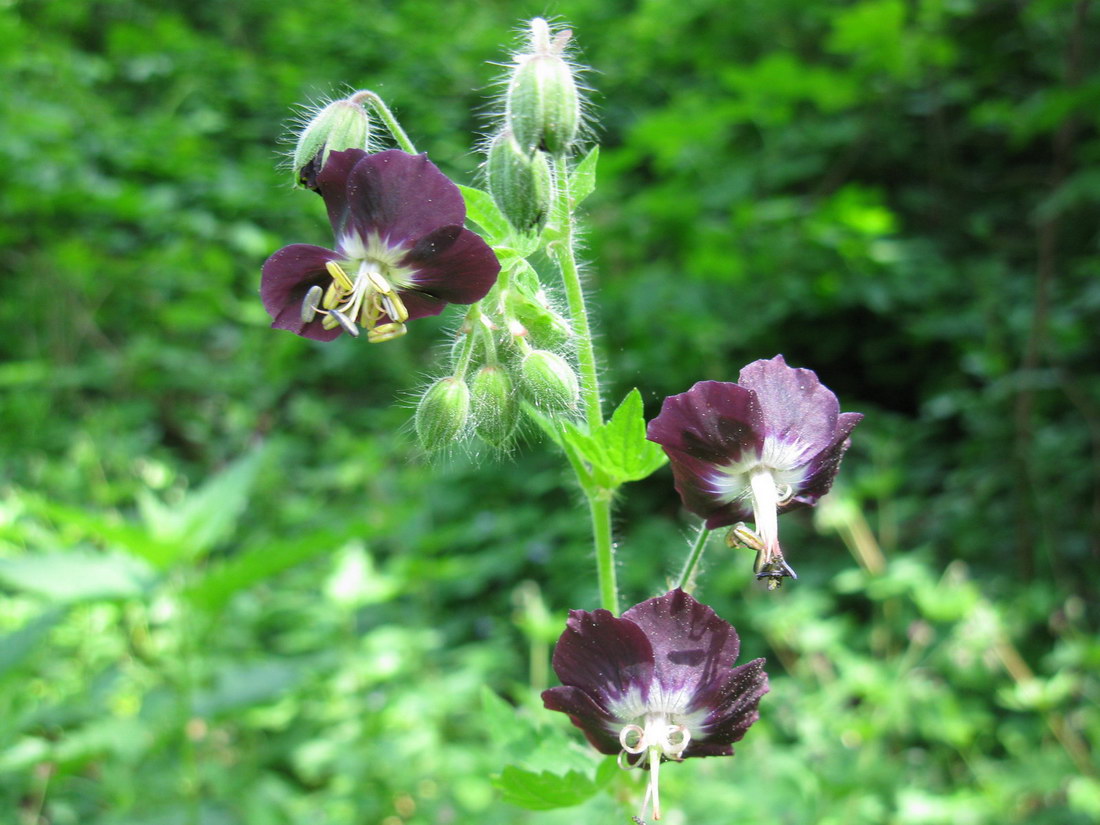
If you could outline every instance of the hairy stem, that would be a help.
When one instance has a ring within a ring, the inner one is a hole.
[[[552,244],[553,256],[561,273],[572,325],[577,344],[577,357],[580,374],[581,397],[585,419],[589,427],[593,429],[603,424],[595,351],[574,246],[574,229],[573,200],[570,192],[567,157],[562,153],[553,160],[558,199],[557,210],[560,238]],[[611,503],[613,491],[594,483],[591,474],[571,455],[571,463],[588,501],[591,518],[601,606],[615,614],[619,613],[611,517]]]
[[[679,576],[677,587],[689,592],[694,589],[692,579],[696,568],[705,548],[711,531],[702,523],[693,542],[690,553]]]
[[[368,103],[386,126],[397,142],[402,150],[410,154],[417,154],[416,148],[391,111],[377,94],[368,90],[361,90],[352,95],[350,100],[355,103]]]

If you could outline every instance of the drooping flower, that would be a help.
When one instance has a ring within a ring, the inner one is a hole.
[[[758,360],[741,370],[738,383],[702,381],[684,393],[666,398],[659,415],[648,424],[647,438],[661,445],[669,457],[677,489],[686,508],[705,519],[707,528],[713,529],[751,518],[755,524],[755,534],[739,524],[735,530],[740,540],[758,550],[757,575],[773,586],[794,573],[785,560],[778,539],[777,514],[813,504],[830,489],[843,455],[850,443],[849,434],[863,416],[858,413],[840,413],[836,396],[821,384],[813,370],[789,368],[781,354],[769,360]]]
[[[541,693],[546,708],[566,713],[596,749],[605,754],[618,754],[621,767],[641,766],[651,771],[642,813],[651,802],[654,818],[660,819],[659,768],[662,761],[681,761],[688,757],[733,755],[733,746],[758,718],[758,703],[769,687],[762,658],[734,667],[741,643],[734,628],[683,590],[677,589],[633,606],[617,619],[609,610],[572,610],[553,654],[553,667],[563,684]]]
[[[274,253],[263,265],[261,296],[266,310],[274,318],[272,325],[318,341],[331,341],[343,331],[358,337],[360,325],[367,329],[369,341],[384,341],[403,335],[408,320],[439,314],[448,303],[469,304],[482,299],[495,283],[500,267],[494,252],[478,235],[464,228],[465,206],[460,190],[425,156],[390,150],[375,154],[354,149],[332,152],[316,180],[319,193],[323,196],[336,239],[336,250],[305,244],[292,244]]]

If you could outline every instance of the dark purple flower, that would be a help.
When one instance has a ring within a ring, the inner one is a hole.
[[[261,295],[265,308],[274,319],[272,326],[320,341],[331,341],[343,331],[358,336],[360,324],[368,330],[368,341],[384,341],[404,334],[407,320],[439,314],[448,303],[469,304],[482,299],[495,283],[500,266],[491,248],[476,234],[464,228],[465,206],[460,190],[423,155],[411,155],[394,149],[374,154],[352,149],[331,153],[316,181],[336,237],[336,250],[305,244],[292,244],[274,253],[263,265]]]
[[[778,541],[777,514],[816,503],[830,488],[842,457],[850,443],[849,434],[863,416],[858,413],[840,413],[836,396],[820,383],[814,371],[788,367],[781,354],[770,360],[758,360],[742,369],[738,383],[700,381],[687,392],[666,398],[659,415],[647,425],[647,439],[661,444],[671,461],[676,487],[686,508],[705,519],[709,530],[750,518],[755,523],[757,547],[749,530],[738,533],[759,551],[757,575],[771,578],[794,573],[785,563]]]
[[[658,768],[662,760],[680,761],[687,757],[733,755],[733,746],[758,718],[758,703],[769,687],[762,658],[734,668],[739,651],[739,637],[732,626],[682,590],[677,589],[629,608],[619,619],[607,610],[571,610],[566,627],[554,650],[553,667],[563,685],[542,692],[545,708],[566,713],[599,752],[619,755],[621,767],[641,766],[652,770],[643,809],[652,800],[654,818],[659,819]]]

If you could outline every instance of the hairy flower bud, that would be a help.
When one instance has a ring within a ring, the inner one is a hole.
[[[571,410],[575,408],[579,399],[579,383],[575,372],[565,359],[555,353],[545,350],[533,350],[524,357],[520,369],[524,392],[531,402],[541,409],[551,411]]]
[[[466,425],[470,410],[470,391],[464,381],[455,377],[446,377],[436,382],[424,395],[418,405],[415,416],[415,427],[421,446],[428,450],[437,449],[459,439]]]
[[[515,59],[516,65],[506,94],[506,121],[520,147],[529,153],[538,148],[543,148],[554,154],[568,151],[576,137],[581,120],[579,95],[572,67],[562,56],[571,32],[563,31],[551,39],[549,26],[544,19],[536,18],[531,21],[530,52],[518,54]]]
[[[369,150],[370,119],[364,107],[352,97],[331,102],[314,115],[305,126],[298,137],[292,159],[292,168],[297,184],[316,191],[317,187],[316,179],[332,151],[341,151],[349,149]]]
[[[540,151],[529,153],[523,151],[509,131],[505,130],[494,139],[489,149],[487,160],[487,177],[489,190],[496,204],[516,229],[524,232],[541,229],[549,213],[551,202],[551,174],[546,155]]]
[[[476,373],[471,383],[471,396],[476,432],[483,440],[494,446],[501,446],[507,443],[515,431],[519,418],[519,410],[513,391],[512,380],[503,368],[493,365],[486,365]]]

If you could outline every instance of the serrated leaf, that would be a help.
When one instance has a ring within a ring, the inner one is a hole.
[[[536,773],[507,765],[500,776],[493,778],[493,785],[501,791],[505,802],[530,810],[549,810],[577,805],[589,799],[599,790],[599,786],[583,773],[573,771],[560,775],[547,771]]]
[[[596,189],[596,171],[599,153],[599,146],[594,146],[581,161],[573,171],[570,177],[570,193],[574,200],[574,206],[578,205],[590,195]]]
[[[21,556],[0,560],[0,581],[10,587],[38,595],[59,603],[67,603],[103,599],[130,598],[143,595],[151,585],[154,578],[151,568],[140,559],[119,554],[105,554],[86,551],[61,551]]]
[[[639,391],[634,388],[624,399],[607,423],[585,432],[574,424],[566,424],[564,438],[592,468],[600,483],[612,489],[624,483],[644,479],[665,463],[667,458],[660,446],[646,440],[643,405]]]

